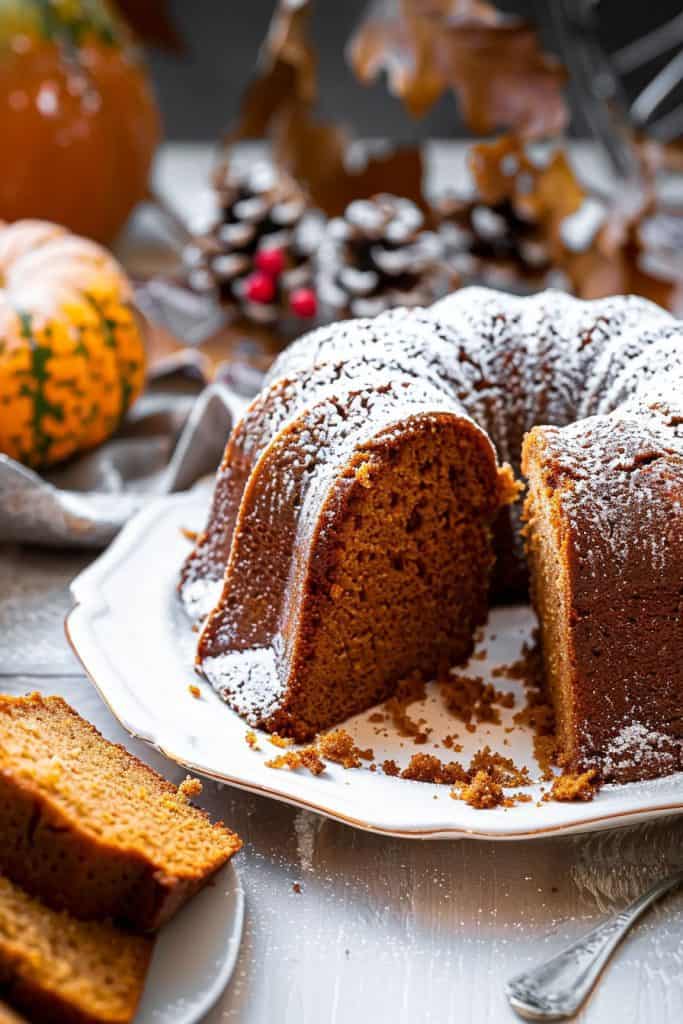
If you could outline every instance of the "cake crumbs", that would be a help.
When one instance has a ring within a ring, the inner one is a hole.
[[[372,761],[374,754],[371,749],[361,750],[355,743],[352,736],[345,730],[340,728],[323,735],[318,739],[317,748],[320,754],[328,760],[340,764],[346,769],[361,767],[362,760]]]
[[[187,799],[191,799],[200,796],[203,790],[203,786],[200,780],[192,777],[188,775],[181,783],[178,788],[178,794]]]
[[[425,720],[417,721],[408,716],[407,708],[412,704],[425,699],[426,693],[425,683],[420,673],[415,673],[400,681],[393,696],[388,699],[383,705],[399,735],[406,737],[419,738],[420,742],[425,734],[422,726]]]
[[[183,537],[190,542],[194,544],[198,539],[199,535],[198,531],[193,530],[189,528],[181,526],[180,528],[180,532]]]
[[[556,777],[550,790],[544,794],[543,800],[553,800],[563,802],[588,801],[592,800],[598,791],[599,785],[597,778],[597,773],[595,769],[590,769],[582,773],[567,773]]]
[[[409,764],[400,774],[400,778],[414,781],[451,785],[466,781],[468,777],[465,768],[459,763],[454,761],[446,764],[434,755],[417,753],[411,756]]]
[[[484,769],[477,771],[472,781],[451,792],[453,798],[462,800],[469,805],[476,809],[491,809],[502,805],[505,799],[503,788],[499,783],[495,782],[488,772]]]
[[[256,734],[253,730],[247,730],[245,734],[245,741],[250,748],[255,751],[260,751],[261,749],[258,743],[258,738]]]
[[[491,683],[486,683],[481,676],[469,676],[462,674],[449,672],[439,679],[441,695],[447,709],[465,724],[468,731],[474,731],[475,723],[501,724],[500,708],[513,708],[515,699],[513,693],[499,690]]]
[[[444,747],[455,752],[461,752],[463,748],[462,744],[456,742],[457,734],[448,734],[442,739],[442,743]]]
[[[191,684],[187,687],[190,694],[194,699],[199,700],[201,697],[201,691],[199,687],[195,684]]]
[[[325,764],[314,747],[310,746],[303,748],[299,753],[302,766],[308,770],[312,774],[316,776],[322,774],[325,770]]]
[[[299,882],[295,882],[293,883],[292,884],[292,891],[296,894],[301,894],[302,892],[302,887],[300,883]]]
[[[474,754],[470,762],[469,769],[470,777],[475,776],[482,770],[486,772],[494,782],[505,788],[530,785],[532,781],[525,765],[519,768],[515,765],[512,759],[493,751],[486,745]]]
[[[276,769],[296,770],[300,768],[305,768],[316,777],[325,771],[325,765],[314,747],[308,746],[296,751],[290,750],[270,760],[265,762],[266,767]]]
[[[280,736],[279,734],[273,733],[269,738],[269,743],[279,748],[286,748],[292,746],[294,742],[292,738]]]
[[[446,762],[434,754],[416,753],[411,756],[407,767],[402,769],[393,758],[376,765],[372,749],[362,750],[346,730],[339,728],[319,736],[312,746],[286,752],[266,763],[268,767],[294,770],[305,767],[316,776],[324,771],[326,760],[340,764],[346,769],[363,767],[363,761],[371,772],[380,769],[388,777],[452,787],[450,797],[463,800],[476,809],[505,808],[533,801],[533,796],[521,791],[507,791],[531,785],[532,781],[527,766],[518,767],[513,760],[485,745],[472,756],[467,766],[453,760]],[[576,776],[564,775],[556,778],[551,766],[557,763],[553,712],[544,694],[540,648],[537,632],[533,641],[524,645],[519,661],[495,667],[492,674],[523,680],[527,705],[513,716],[515,724],[530,727],[534,733],[534,751],[545,781],[555,780],[543,799],[573,800],[588,799],[595,793],[594,772]],[[500,724],[500,709],[514,707],[514,694],[501,690],[481,677],[443,671],[439,675],[440,693],[450,711],[460,719],[468,732],[475,732],[481,723]],[[401,736],[411,738],[414,744],[426,743],[432,730],[426,727],[426,718],[414,718],[406,711],[410,705],[426,699],[426,686],[421,674],[414,673],[399,683],[395,694],[368,717],[368,721],[378,726],[389,721]],[[462,748],[456,732],[442,737],[441,743],[449,751],[460,752]],[[273,734],[269,740],[275,746],[284,748],[292,745],[292,740]],[[252,730],[245,736],[250,747],[257,739]]]

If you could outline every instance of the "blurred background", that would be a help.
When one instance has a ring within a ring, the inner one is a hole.
[[[89,450],[115,431],[137,391],[167,395],[189,387],[192,396],[217,377],[242,396],[254,394],[276,352],[310,327],[404,306],[425,306],[457,288],[478,284],[527,295],[552,286],[588,300],[614,294],[638,294],[683,315],[683,10],[676,0],[314,0],[0,0],[0,136],[5,160],[0,182],[0,232],[12,260],[59,239],[64,228],[110,247],[129,277],[124,286],[146,319],[136,335],[135,378],[129,381],[125,362],[114,368],[117,415],[108,415],[95,385],[88,400],[100,420],[82,414],[81,390],[67,386],[68,403],[47,423],[40,365],[27,403],[22,360],[33,360],[33,341],[15,317],[16,350],[11,400],[0,405],[0,450],[42,469]],[[68,243],[86,255],[44,273],[49,309],[62,316],[61,278],[85,291],[102,256],[81,242]],[[67,358],[57,369],[71,382],[73,358],[90,381],[89,354],[69,313]],[[18,300],[46,303],[29,262]],[[178,416],[171,402],[164,452],[178,432]],[[114,297],[124,280],[105,263]],[[109,336],[102,326],[93,343],[106,351]]]
[[[170,0],[164,7],[178,35],[179,53],[154,47],[148,55],[167,134],[171,139],[202,140],[215,139],[236,116],[240,95],[249,77],[275,5],[273,0],[251,0],[247,5],[231,0]],[[407,117],[400,101],[389,95],[382,80],[368,89],[357,82],[344,60],[344,46],[369,4],[366,0],[320,0],[313,13],[313,35],[319,52],[320,112],[326,117],[347,122],[358,136],[411,138],[468,136],[452,96],[444,97],[425,117],[417,121]],[[609,53],[616,52],[654,28],[683,13],[681,0],[653,0],[648,4],[631,0],[601,0],[595,5],[600,40]],[[563,0],[498,0],[496,7],[528,17],[538,25],[547,50],[557,52],[558,42],[550,11],[551,5]],[[625,86],[632,98],[672,56],[669,52],[629,76]],[[574,107],[572,134],[588,135],[586,121]]]

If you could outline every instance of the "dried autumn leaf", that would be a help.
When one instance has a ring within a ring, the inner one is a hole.
[[[501,128],[514,128],[517,133],[529,138],[558,134],[567,122],[567,111],[562,92],[567,75],[558,60],[540,50],[536,29],[526,23],[516,19],[502,21],[495,25],[466,22],[442,25],[437,36],[435,59],[445,80],[457,95],[464,120],[476,134],[487,134]]]
[[[314,50],[309,38],[308,30],[311,11],[311,0],[278,0],[260,56],[256,75],[247,88],[241,102],[240,115],[236,127],[228,133],[226,142],[264,137],[269,133],[273,118],[287,110],[300,112],[313,106],[317,93],[317,64]]]
[[[424,210],[429,209],[423,191],[424,164],[421,149],[413,146],[402,146],[368,154],[364,157],[360,166],[351,167],[345,162],[337,184],[343,196],[345,206],[355,198],[366,198],[389,189],[403,198],[410,199]]]
[[[640,205],[625,209],[588,193],[578,180],[564,152],[559,149],[545,162],[530,158],[523,141],[515,136],[507,136],[490,143],[478,143],[470,150],[469,163],[478,194],[489,205],[509,201],[519,216],[537,225],[550,254],[553,265],[565,273],[575,294],[582,298],[591,299],[613,294],[640,294],[668,308],[676,308],[681,281],[649,272],[646,266],[645,251],[639,232],[642,221],[651,211],[651,201],[646,197]]]
[[[455,13],[461,2],[450,0],[375,0],[361,25],[351,38],[347,51],[347,57],[359,80],[365,84],[371,84],[382,72],[386,72],[390,92],[401,98],[412,116],[419,117],[426,113],[446,89],[447,83],[433,59],[438,19]],[[497,12],[487,3],[474,3],[482,19],[487,17],[498,18]]]
[[[366,84],[374,81],[381,72],[386,72],[390,90],[401,98],[413,116],[422,116],[449,87],[457,94],[465,121],[472,130],[483,135],[501,127],[513,128],[529,137],[558,132],[566,122],[566,109],[561,91],[566,77],[559,60],[542,52],[535,29],[520,18],[505,16],[484,0],[382,0],[372,5],[366,18],[349,45],[349,59],[359,79]]]
[[[468,163],[479,195],[489,206],[507,200],[512,202],[518,214],[528,220],[542,224],[553,241],[558,239],[561,222],[579,209],[586,196],[563,151],[557,149],[547,162],[531,159],[522,138],[508,134],[492,142],[474,144],[468,155]]]
[[[427,206],[423,190],[424,167],[421,151],[418,147],[410,146],[366,152],[360,160],[349,161],[351,143],[346,133],[337,125],[317,120],[303,112],[298,116],[288,114],[277,120],[273,139],[274,151],[278,163],[307,188],[313,204],[330,216],[339,216],[354,199],[367,198],[389,188],[398,195],[412,200],[424,210]]]
[[[363,166],[355,168],[348,163],[350,140],[342,126],[316,118],[314,109],[317,93],[315,52],[309,37],[310,0],[281,0],[276,8],[262,52],[257,75],[245,93],[237,126],[226,137],[227,144],[248,138],[268,137],[272,141],[274,161],[306,187],[314,204],[329,215],[338,215],[352,199],[368,197],[389,187],[426,208],[422,188],[423,169],[421,153],[414,147],[369,155]]]

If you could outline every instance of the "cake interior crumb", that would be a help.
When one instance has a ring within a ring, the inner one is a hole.
[[[550,790],[544,796],[544,800],[554,800],[562,802],[568,802],[589,801],[593,799],[599,788],[596,769],[590,769],[582,773],[568,773],[557,776],[554,780]]]

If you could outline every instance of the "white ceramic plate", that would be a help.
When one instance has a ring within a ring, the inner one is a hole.
[[[157,939],[143,996],[133,1024],[195,1024],[203,1019],[220,997],[230,979],[238,956],[244,919],[244,894],[235,868],[230,863],[218,872],[214,879],[162,929]]]
[[[207,494],[194,493],[160,499],[134,518],[107,551],[71,584],[76,605],[67,619],[67,634],[83,666],[116,717],[129,732],[149,742],[173,760],[198,773],[313,810],[361,828],[387,834],[428,838],[467,836],[492,839],[516,839],[612,827],[683,810],[683,774],[644,783],[606,787],[589,803],[537,802],[542,790],[538,784],[527,789],[534,799],[507,809],[477,810],[449,797],[448,787],[400,780],[375,772],[332,765],[320,776],[267,768],[264,762],[278,753],[263,734],[259,740],[261,751],[250,750],[245,741],[246,726],[193,671],[195,636],[175,596],[178,570],[189,545],[180,528],[200,529],[205,523]],[[533,778],[539,774],[533,758],[531,734],[517,727],[507,734],[515,709],[504,712],[501,726],[480,726],[472,735],[444,709],[434,687],[423,705],[410,706],[411,717],[425,717],[435,743],[455,732],[464,749],[455,756],[464,763],[484,743],[528,767]],[[486,650],[486,659],[473,661],[465,672],[490,678],[493,666],[513,663],[535,624],[530,609],[521,606],[494,610],[479,650]],[[412,752],[430,752],[430,744],[416,747],[389,726],[381,737],[368,712],[345,723],[361,748],[372,747],[378,764],[388,757],[405,766]],[[517,693],[516,710],[523,704],[520,684],[497,677],[496,686]],[[194,682],[202,688],[199,701],[188,690]],[[433,751],[449,761],[449,751],[441,745]]]

